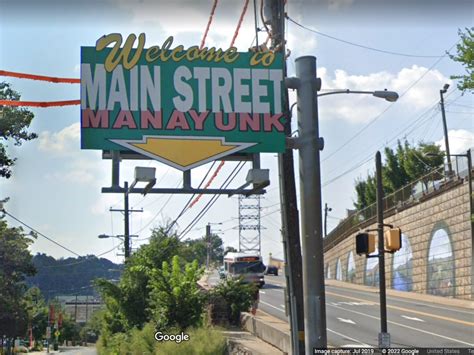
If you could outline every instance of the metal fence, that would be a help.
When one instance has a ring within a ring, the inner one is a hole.
[[[453,172],[454,176],[448,178],[446,166],[435,169],[413,182],[412,182],[398,190],[385,196],[383,200],[384,210],[386,214],[399,210],[404,209],[454,185],[459,184],[462,177],[466,177],[467,167],[461,164],[456,161],[453,165]],[[350,213],[348,217],[341,221],[328,235],[324,240],[324,249],[326,250],[337,244],[349,234],[353,233],[361,228],[376,222],[377,209],[376,202],[364,209]]]

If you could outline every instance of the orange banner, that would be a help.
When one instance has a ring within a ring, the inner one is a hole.
[[[59,106],[78,105],[80,104],[80,100],[68,100],[62,101],[42,102],[26,101],[4,100],[0,100],[0,105],[7,106],[17,106],[38,107],[50,107]]]
[[[45,81],[56,83],[68,83],[73,84],[80,83],[80,79],[70,78],[63,78],[53,77],[38,75],[28,74],[22,73],[12,72],[1,70],[0,71],[0,76],[6,76],[20,78]]]

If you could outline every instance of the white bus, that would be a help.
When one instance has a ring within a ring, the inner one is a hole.
[[[258,254],[229,252],[224,257],[224,271],[227,278],[237,278],[242,277],[244,282],[251,283],[256,283],[260,288],[265,284],[264,277],[265,266],[262,261],[262,257]]]

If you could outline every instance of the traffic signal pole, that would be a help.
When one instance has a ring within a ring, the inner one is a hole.
[[[378,243],[379,273],[380,310],[381,332],[379,335],[379,348],[386,348],[390,347],[390,336],[387,329],[387,314],[386,295],[385,264],[384,231],[383,189],[382,178],[382,170],[381,153],[377,150],[376,157],[376,170],[377,192],[376,196],[377,200],[377,221]]]

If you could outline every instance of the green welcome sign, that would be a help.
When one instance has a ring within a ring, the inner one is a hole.
[[[145,35],[130,35],[122,46],[122,35],[112,34],[98,39],[96,47],[81,47],[81,149],[120,150],[132,150],[182,170],[186,170],[236,152],[283,152],[285,148],[283,105],[283,59],[281,55],[270,52],[239,52],[233,47],[226,50],[193,46],[185,50],[182,45],[172,48],[173,37],[169,37],[161,46],[153,46],[145,49]]]

